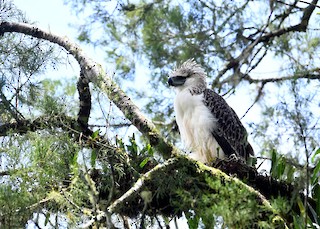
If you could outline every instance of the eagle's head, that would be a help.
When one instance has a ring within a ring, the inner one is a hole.
[[[172,71],[169,77],[168,82],[169,85],[174,87],[178,89],[178,90],[182,90],[186,88],[206,88],[206,74],[204,69],[192,59],[189,59]]]

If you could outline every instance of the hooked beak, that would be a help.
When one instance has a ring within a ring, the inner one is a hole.
[[[186,77],[178,76],[174,76],[176,77],[170,77],[168,80],[168,84],[171,86],[180,86],[184,84],[186,80]]]

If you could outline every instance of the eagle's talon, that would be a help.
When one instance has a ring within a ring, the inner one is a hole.
[[[231,161],[239,161],[240,159],[236,154],[232,154],[227,158]]]

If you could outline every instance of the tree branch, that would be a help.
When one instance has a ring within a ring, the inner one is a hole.
[[[253,42],[247,46],[236,58],[230,58],[230,59],[226,64],[224,68],[219,71],[217,76],[213,82],[212,85],[213,87],[218,84],[221,77],[229,70],[233,68],[237,68],[241,63],[245,62],[250,55],[252,51],[255,47],[258,44],[262,42],[265,43],[270,41],[270,40],[290,32],[305,32],[308,26],[310,18],[317,5],[318,0],[313,0],[303,11],[303,15],[302,15],[300,23],[296,24],[296,25],[284,28],[283,28],[264,34],[265,30],[268,27],[265,27],[260,31],[261,35],[257,38],[251,41]],[[270,15],[268,20],[269,21],[271,15]],[[267,25],[270,23],[268,21]],[[255,81],[251,82],[255,83]]]
[[[60,127],[64,128],[65,126],[69,126],[69,128],[76,126],[77,122],[71,118],[66,116],[62,116],[41,117],[38,118],[33,121],[27,120],[27,119],[16,122],[10,123],[6,123],[0,126],[0,136],[6,136],[11,133],[25,134],[29,131],[34,131],[44,129],[51,127]]]
[[[12,174],[13,173],[15,172],[9,171],[0,171],[0,177],[3,176],[8,176]]]
[[[153,173],[157,172],[158,171],[163,168],[167,167],[167,166],[172,164],[176,162],[177,160],[176,158],[172,158],[168,160],[161,164],[156,165],[153,169],[150,170],[138,179],[134,185],[125,193],[119,198],[116,200],[107,208],[108,212],[113,213],[116,211],[117,207],[133,195],[139,193],[141,189],[145,184],[145,181],[151,177]]]
[[[164,168],[167,171],[177,171],[180,166],[187,166],[189,171],[189,166],[192,170],[209,171],[212,177],[222,176],[220,178],[231,182],[235,182],[240,185],[243,189],[247,190],[257,196],[259,202],[267,207],[267,209],[272,210],[267,199],[275,198],[279,196],[279,195],[289,199],[294,196],[294,186],[276,180],[264,175],[258,174],[255,168],[246,165],[236,161],[224,161],[217,160],[217,164],[212,165],[216,168],[212,168],[184,157],[176,157],[156,166],[152,169],[140,177],[138,181],[126,192],[112,203],[108,208],[108,212],[98,211],[96,217],[92,222],[106,219],[109,213],[117,212],[120,207],[130,199],[137,198],[136,194],[139,194],[146,184],[153,180],[152,176],[156,174],[163,177],[168,176],[165,174],[161,175]],[[17,133],[24,133],[29,130],[34,131],[38,129],[42,129],[54,126],[64,128],[70,128],[73,124],[78,122],[67,117],[50,118],[40,118],[32,122],[30,121],[24,121],[26,126],[16,123],[11,125],[13,131]],[[156,193],[157,186],[148,184],[149,190]],[[2,128],[5,126],[0,126],[0,136],[4,136],[2,130],[8,128]],[[309,203],[314,207],[314,200],[308,199]],[[2,176],[11,174],[7,171],[3,171]],[[141,209],[137,206],[135,210],[136,214]],[[97,142],[96,145],[101,147],[100,142]],[[247,184],[245,184],[240,180],[245,180]],[[189,164],[193,164],[191,168]],[[128,179],[132,179],[130,175]],[[166,201],[164,204],[169,204]],[[139,195],[138,198],[142,198]]]
[[[314,209],[316,209],[316,200],[311,198],[307,196],[297,188],[295,184],[287,183],[285,181],[277,180],[270,176],[263,174],[259,174],[256,168],[249,166],[245,164],[240,161],[233,161],[223,160],[217,159],[216,163],[212,166],[224,172],[230,176],[234,174],[241,180],[245,180],[246,184],[250,185],[250,186],[259,191],[262,195],[268,199],[276,198],[280,196],[288,200],[295,199],[299,197],[303,200],[306,200],[309,205]],[[297,201],[294,201],[292,205],[292,210],[299,214],[300,210]],[[310,215],[313,215],[309,207],[306,212]],[[291,222],[292,219],[289,213],[289,217],[286,216],[287,220]]]
[[[263,94],[263,90],[265,85],[265,83],[262,83],[258,90],[258,92],[256,96],[254,101],[253,102],[250,106],[241,117],[240,119],[243,119],[254,105],[259,101]]]
[[[152,209],[157,209],[156,214],[171,215],[173,210],[175,215],[178,214],[173,203],[179,199],[176,195],[176,188],[190,191],[193,184],[191,183],[199,179],[202,189],[198,192],[201,192],[193,195],[200,196],[208,190],[208,184],[204,184],[205,180],[204,178],[208,173],[211,178],[223,181],[222,182],[222,186],[227,186],[231,184],[236,185],[239,190],[244,190],[254,196],[257,201],[257,205],[261,205],[270,214],[278,215],[278,214],[261,192],[256,190],[243,182],[233,175],[229,175],[216,168],[210,167],[186,157],[176,157],[156,166],[145,174],[141,176],[135,184],[126,192],[112,203],[107,209],[108,213],[114,213],[127,214],[133,216],[133,217],[146,210],[146,203],[149,209],[147,214],[152,214]],[[181,184],[177,187],[171,187],[166,184],[162,184],[163,187],[158,187],[158,183],[170,174],[170,176],[175,176],[176,171],[180,180],[178,183]],[[209,185],[210,193],[219,193],[218,186],[214,188]],[[184,180],[184,175],[181,175],[180,171],[184,169],[188,171],[187,174],[188,179]],[[178,209],[181,211],[188,210],[190,209]],[[262,217],[269,217],[268,213]],[[157,194],[158,190],[161,194]]]
[[[19,121],[24,119],[23,115],[16,109],[16,107],[11,104],[11,103],[6,97],[0,89],[0,98],[2,102],[5,107],[16,121]]]
[[[290,76],[286,76],[274,78],[256,79],[252,78],[248,75],[244,75],[243,78],[245,80],[249,82],[250,83],[260,83],[264,84],[272,82],[280,82],[288,80],[305,79],[312,79],[310,80],[320,79],[320,74],[316,72],[320,72],[320,69],[316,68],[318,69],[313,69],[308,72],[305,72],[297,74]]]
[[[83,127],[83,129],[88,129],[88,122],[91,110],[91,97],[89,85],[89,81],[86,79],[82,73],[80,73],[80,76],[77,83],[77,87],[79,95],[80,105],[79,111],[78,113],[78,117],[77,122],[78,120],[79,125]]]
[[[80,66],[84,76],[88,81],[93,83],[103,91],[109,98],[123,113],[127,119],[131,121],[136,128],[149,139],[151,145],[156,148],[161,155],[165,158],[169,158],[173,154],[177,154],[175,147],[164,139],[151,121],[145,117],[136,105],[131,100],[103,70],[100,65],[88,57],[80,47],[66,38],[55,35],[40,29],[35,26],[32,26],[24,23],[2,22],[0,25],[0,36],[6,34],[4,33],[13,32],[22,33],[28,35],[54,43],[64,48],[76,59]]]
[[[256,45],[260,43],[263,36],[264,31],[266,30],[269,24],[270,19],[271,17],[271,13],[268,18],[268,21],[266,25],[262,28],[261,33],[254,41],[250,44],[235,58],[231,58],[231,60],[227,63],[226,64],[224,68],[219,71],[217,76],[212,85],[216,85],[222,76],[229,70],[233,68],[234,69],[239,69],[240,64],[244,62],[244,61],[248,59],[253,50],[256,46]]]
[[[260,42],[267,42],[271,39],[277,37],[278,37],[286,33],[295,31],[300,32],[305,32],[309,23],[310,18],[317,5],[318,0],[314,0],[310,3],[308,4],[310,5],[303,10],[303,15],[299,24],[285,28],[280,29],[275,31],[272,31],[264,35],[260,38]]]

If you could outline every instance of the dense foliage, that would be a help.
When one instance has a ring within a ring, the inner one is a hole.
[[[219,163],[213,165],[225,172],[179,157],[167,160],[163,157],[165,148],[155,147],[151,139],[133,127],[135,123],[119,111],[110,96],[112,92],[105,93],[97,84],[89,84],[76,69],[73,75],[57,76],[53,79],[46,76],[57,74],[55,69],[68,62],[72,52],[50,42],[27,34],[4,31],[5,22],[27,22],[22,13],[8,0],[0,0],[0,199],[0,228],[39,227],[66,228],[91,227],[95,228],[110,227],[122,228],[173,227],[185,222],[190,228],[273,228],[318,228],[320,224],[320,186],[319,81],[319,19],[317,1],[307,2],[294,0],[288,1],[213,1],[192,0],[187,2],[158,0],[151,1],[113,1],[71,0],[65,2],[77,10],[77,14],[84,19],[84,24],[79,25],[79,41],[105,50],[107,62],[115,65],[115,80],[156,125],[158,131],[168,140],[181,148],[174,117],[172,101],[173,95],[166,85],[167,75],[176,64],[191,58],[202,64],[208,73],[208,85],[221,94],[232,104],[247,128],[258,159],[256,166],[262,174],[247,172],[247,165],[239,165],[227,172]],[[266,177],[271,181],[262,189],[251,177]],[[149,70],[142,77],[137,70],[142,67]],[[267,189],[275,189],[274,193],[268,194]],[[288,192],[280,191],[281,186]]]

